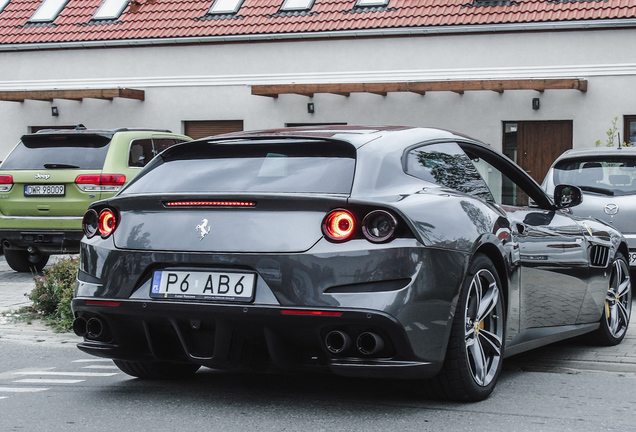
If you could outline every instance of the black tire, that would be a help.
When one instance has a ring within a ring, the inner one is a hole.
[[[495,267],[491,260],[484,255],[477,254],[470,265],[459,296],[446,355],[442,369],[436,377],[424,383],[425,394],[430,397],[459,401],[480,401],[485,399],[492,393],[500,375],[503,357],[505,326],[505,308],[501,283]]]
[[[39,255],[39,258],[35,261],[31,261],[29,253],[22,250],[15,250],[3,248],[5,257],[7,263],[14,271],[21,272],[39,273],[46,265],[49,259],[49,255]]]
[[[141,379],[162,380],[170,380],[183,379],[192,376],[201,366],[191,363],[178,363],[160,362],[138,361],[113,360],[116,366],[123,372],[127,374]]]
[[[604,346],[613,346],[619,344],[624,338],[629,325],[632,303],[632,292],[630,270],[627,260],[618,252],[613,262],[604,309],[600,321],[600,326],[597,330],[590,334],[590,338],[593,343]]]

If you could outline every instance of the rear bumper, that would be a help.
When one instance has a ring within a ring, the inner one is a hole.
[[[10,229],[0,229],[0,239],[4,248],[18,250],[25,250],[32,247],[41,253],[49,254],[70,253],[78,253],[83,233],[81,230],[32,230]]]
[[[79,327],[85,341],[77,345],[79,349],[94,356],[125,360],[190,362],[218,369],[244,369],[268,371],[327,371],[344,376],[416,379],[432,377],[440,370],[441,363],[423,361],[415,356],[405,331],[401,324],[389,315],[377,311],[342,309],[320,309],[327,314],[304,315],[305,309],[258,305],[209,304],[181,301],[116,300],[77,298],[73,300],[73,309],[80,322]],[[327,348],[326,337],[333,331],[342,332],[350,338],[350,343],[338,354]],[[383,346],[373,353],[361,351],[356,343],[360,334],[378,335]],[[89,322],[89,332],[84,331]]]

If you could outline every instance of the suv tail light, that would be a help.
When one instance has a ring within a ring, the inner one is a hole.
[[[75,182],[80,189],[85,192],[118,192],[126,182],[126,178],[125,175],[117,174],[90,174],[77,176]]]
[[[93,209],[89,209],[85,214],[82,223],[82,228],[87,238],[91,238],[98,234],[104,239],[110,236],[116,228],[118,220],[114,211],[108,208],[107,208],[98,213]]]
[[[10,175],[0,175],[0,192],[8,192],[12,189],[13,183],[13,177]]]

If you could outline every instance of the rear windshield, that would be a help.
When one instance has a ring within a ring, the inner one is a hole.
[[[46,135],[40,136],[35,135],[31,136],[24,136],[21,141],[9,155],[2,165],[1,170],[30,170],[53,169],[102,169],[108,149],[110,138],[97,135],[65,136],[54,136]]]
[[[636,158],[620,157],[622,158],[606,158],[600,159],[596,158],[565,160],[557,164],[554,169],[554,184],[567,184],[579,186],[585,191],[613,195],[624,195],[636,193]]]
[[[347,194],[351,191],[355,167],[355,148],[346,143],[332,142],[301,142],[295,141],[279,143],[241,143],[223,144],[195,143],[178,145],[167,150],[147,167],[121,194],[133,194],[167,192],[186,193],[235,192],[312,193],[326,193]]]

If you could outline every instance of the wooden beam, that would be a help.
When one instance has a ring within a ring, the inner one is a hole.
[[[90,89],[68,90],[49,90],[27,91],[0,91],[0,100],[5,101],[14,101],[23,102],[27,100],[51,101],[55,99],[62,99],[80,101],[86,98],[109,100],[116,98],[122,98],[133,99],[143,101],[145,98],[145,92],[141,90],[121,88],[113,89]]]
[[[429,81],[413,82],[363,83],[310,84],[252,85],[252,94],[276,98],[281,94],[298,94],[313,95],[317,93],[325,93],[349,95],[351,93],[371,93],[385,95],[390,92],[410,92],[420,94],[424,94],[429,91],[449,91],[461,94],[467,91],[491,91],[502,93],[507,90],[534,90],[542,92],[546,90],[561,89],[570,89],[587,92],[587,81],[583,79],[573,78],[563,79],[520,79],[498,80]]]

